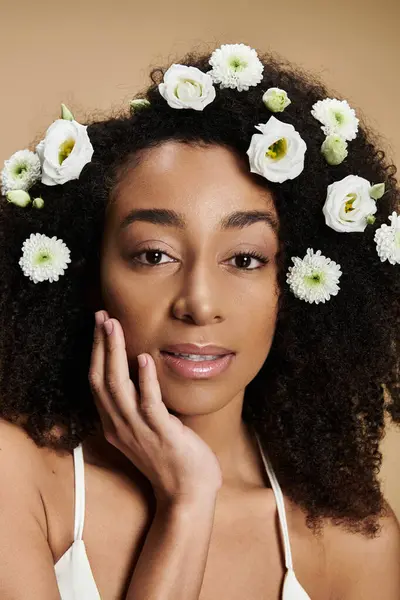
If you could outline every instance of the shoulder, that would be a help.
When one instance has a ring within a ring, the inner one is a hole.
[[[41,492],[41,483],[44,470],[43,463],[38,447],[23,429],[2,419],[0,419],[0,565],[1,598],[25,598],[27,593],[27,580],[29,584],[29,597],[33,599],[57,598],[57,584],[54,571],[53,556],[48,542],[46,512]]]
[[[18,459],[18,466],[23,469],[40,463],[40,452],[38,447],[21,426],[11,423],[0,417],[0,460],[4,469],[7,465],[11,466],[14,461]],[[15,463],[15,471],[18,469]]]
[[[352,533],[339,526],[328,525],[324,531],[326,554],[332,589],[334,593],[332,600],[349,600],[355,598],[363,598],[363,600],[374,600],[380,597],[390,600],[398,600],[400,596],[400,524],[394,512],[389,503],[385,502],[386,514],[378,519],[379,531],[374,539],[358,533]]]
[[[43,472],[43,463],[39,449],[34,442],[22,428],[17,425],[0,418],[0,476],[2,484],[0,487],[0,499],[7,494],[16,496],[24,491],[30,490],[32,494],[24,500],[33,502],[39,492],[38,482],[39,482]],[[21,494],[21,501],[24,499]]]
[[[0,417],[0,510],[5,516],[8,512],[11,516],[18,513],[19,520],[33,518],[45,536],[47,529],[46,514],[40,490],[40,484],[43,474],[43,462],[40,455],[39,449],[34,442],[22,428],[5,420]]]

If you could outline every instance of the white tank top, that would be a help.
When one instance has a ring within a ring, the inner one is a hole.
[[[85,512],[85,495],[84,462],[82,446],[80,445],[74,449],[75,499],[74,542],[54,566],[61,600],[101,600],[93,575],[86,551],[85,544],[82,538]],[[259,438],[256,433],[256,437],[264,464],[275,496],[285,552],[285,563],[286,569],[281,600],[311,600],[297,579],[294,572],[289,538],[283,494],[269,460],[262,448]]]

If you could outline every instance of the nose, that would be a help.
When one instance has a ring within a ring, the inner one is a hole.
[[[205,325],[217,323],[224,320],[224,311],[223,304],[226,300],[226,295],[221,287],[221,273],[219,273],[219,281],[217,281],[217,267],[214,271],[209,265],[197,263],[186,270],[182,270],[181,279],[179,283],[179,289],[173,302],[172,311],[175,318],[199,325]]]

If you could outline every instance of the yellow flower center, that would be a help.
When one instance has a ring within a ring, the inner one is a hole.
[[[272,144],[268,149],[265,156],[268,156],[274,160],[280,160],[285,156],[287,152],[288,144],[286,138],[281,138]]]
[[[350,211],[354,210],[353,204],[357,198],[357,194],[353,193],[351,193],[346,195],[346,199],[347,197],[348,199],[345,204],[345,213],[352,212]]]
[[[69,156],[73,149],[75,145],[75,140],[72,138],[68,138],[60,145],[59,150],[59,161],[60,165],[62,164],[65,159]]]

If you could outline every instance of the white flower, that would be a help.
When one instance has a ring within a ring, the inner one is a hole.
[[[26,149],[15,152],[10,158],[4,162],[4,167],[1,174],[2,188],[1,192],[4,196],[9,190],[22,190],[26,191],[35,183],[40,179],[41,173],[41,167],[39,157],[34,153]]]
[[[210,57],[209,63],[213,68],[209,73],[215,83],[220,83],[222,88],[231,88],[239,91],[248,90],[250,86],[257,86],[261,81],[264,67],[258,56],[256,51],[248,46],[241,43],[242,44],[226,44],[215,50]]]
[[[342,180],[335,182],[328,186],[327,191],[327,197],[323,208],[326,224],[337,232],[363,232],[368,224],[367,217],[376,213],[377,209],[376,203],[370,196],[371,186],[369,182],[365,179],[356,175],[348,175]]]
[[[255,128],[262,132],[261,134],[253,134],[250,145],[247,151],[249,158],[251,172],[256,173],[264,177],[269,181],[282,183],[288,179],[292,179],[298,176],[302,171],[304,167],[304,157],[306,149],[306,144],[292,125],[284,123],[272,116],[266,124],[260,124]]]
[[[172,64],[164,74],[164,81],[158,85],[159,92],[162,96],[172,108],[183,109],[192,109],[200,111],[202,110],[215,99],[216,93],[212,80],[209,74],[203,72],[195,67],[176,64]]]
[[[321,152],[325,158],[328,164],[333,165],[337,165],[341,164],[348,154],[347,147],[347,143],[341,135],[335,134],[329,134],[326,138],[321,147]]]
[[[321,128],[326,135],[335,134],[339,134],[346,140],[352,140],[356,137],[359,121],[355,114],[355,110],[351,108],[346,100],[341,101],[336,99],[327,98],[319,101],[314,104],[311,111],[312,116],[322,123]]]
[[[381,262],[388,260],[392,265],[396,264],[400,264],[400,215],[393,211],[391,216],[389,216],[389,221],[391,221],[391,225],[384,224],[376,230],[374,238],[375,242],[376,242],[377,252]]]
[[[70,263],[70,252],[63,241],[54,237],[50,238],[42,234],[31,234],[29,238],[24,241],[22,248],[23,254],[19,261],[21,267],[25,276],[27,276],[35,283],[47,280],[51,282],[58,281],[59,276],[63,275],[68,263]]]
[[[17,206],[21,207],[25,207],[31,202],[31,198],[28,192],[21,190],[12,190],[6,193],[6,197],[9,202]]]
[[[282,112],[291,102],[287,95],[286,91],[276,87],[272,87],[267,90],[263,95],[262,100],[268,109],[273,112]]]
[[[36,151],[40,158],[42,165],[42,183],[50,186],[64,183],[78,178],[84,166],[91,161],[94,150],[87,133],[87,126],[82,125],[73,120],[58,119],[54,121],[47,131],[44,139],[36,146]]]
[[[319,249],[315,254],[313,249],[308,248],[306,256],[302,259],[298,257],[291,257],[294,265],[288,268],[287,281],[291,290],[297,298],[310,303],[323,303],[331,297],[338,294],[339,288],[338,282],[342,273],[340,265],[322,255]]]

